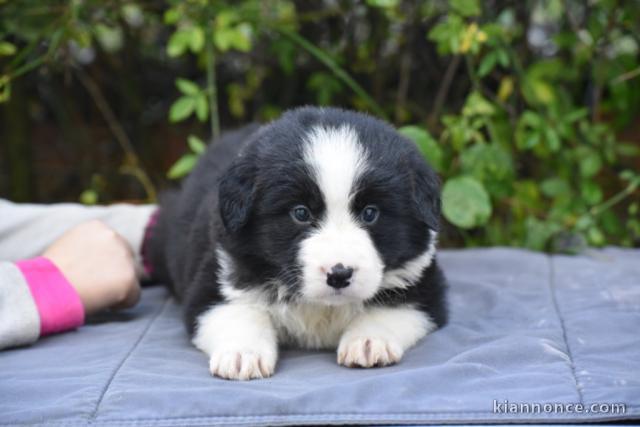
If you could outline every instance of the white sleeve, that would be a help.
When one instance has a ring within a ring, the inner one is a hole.
[[[145,228],[150,216],[157,207],[153,205],[142,205],[120,204],[108,206],[87,206],[69,203],[45,205],[31,204],[18,204],[0,199],[0,261],[13,261],[31,258],[39,255],[54,241],[66,231],[83,222],[96,219],[104,222],[120,234],[130,245],[136,257],[137,271],[142,272],[140,253]]]
[[[40,319],[36,304],[32,296],[25,278],[17,266],[8,262],[0,262],[0,350],[5,348],[29,344],[34,342],[40,337]]]

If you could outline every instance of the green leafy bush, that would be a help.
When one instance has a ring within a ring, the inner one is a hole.
[[[222,115],[225,125],[276,118],[285,108],[305,103],[332,104],[366,111],[396,123],[402,133],[413,140],[443,179],[443,215],[451,227],[445,227],[444,242],[454,245],[515,245],[540,250],[571,252],[605,244],[636,245],[640,239],[639,196],[640,147],[637,127],[640,111],[640,5],[636,2],[557,0],[512,2],[506,1],[453,0],[449,1],[370,0],[354,2],[176,0],[143,2],[59,1],[53,2],[0,1],[4,12],[0,36],[0,102],[11,102],[11,85],[19,78],[29,79],[32,71],[45,68],[64,75],[70,70],[78,75],[125,151],[122,170],[140,180],[152,200],[155,193],[135,150],[86,67],[96,53],[104,68],[124,59],[127,50],[150,61],[166,63],[172,86],[164,121],[187,128],[188,151],[168,170],[169,179],[186,176],[204,149],[204,135],[219,135]],[[93,174],[82,201],[98,203],[103,186]]]
[[[638,84],[624,79],[626,69],[638,69],[638,20],[640,12],[636,4],[621,7],[615,2],[599,2],[589,6],[560,1],[534,2],[529,22],[517,22],[512,8],[506,8],[493,17],[475,0],[450,1],[449,7],[442,11],[438,22],[427,34],[437,44],[439,53],[455,58],[463,56],[465,68],[471,87],[459,113],[443,115],[438,141],[443,160],[440,171],[446,179],[444,187],[444,215],[452,224],[471,231],[465,236],[468,243],[518,245],[540,250],[579,251],[587,244],[598,246],[614,242],[630,245],[639,231],[637,190],[640,180],[632,158],[640,153],[640,147],[616,139],[616,124],[629,123],[634,115],[627,108],[635,103],[635,115],[638,109]],[[530,52],[534,38],[538,37],[539,52]],[[585,102],[585,94],[596,98]],[[626,87],[625,95],[621,95],[621,85]],[[584,85],[593,86],[585,92]]]

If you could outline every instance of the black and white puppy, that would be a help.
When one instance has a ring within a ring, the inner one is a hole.
[[[263,126],[250,126],[222,136],[204,155],[180,191],[165,197],[151,245],[151,260],[159,279],[166,281],[185,306],[186,324],[195,346],[210,356],[210,373],[228,379],[266,378],[275,372],[279,344],[311,349],[337,348],[337,363],[351,367],[374,367],[395,363],[421,338],[446,322],[445,279],[435,260],[440,204],[438,178],[412,143],[383,122],[366,115],[338,109],[305,107],[286,112],[280,119]]]

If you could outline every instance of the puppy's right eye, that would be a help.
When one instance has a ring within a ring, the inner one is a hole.
[[[296,205],[291,211],[291,215],[296,222],[303,224],[307,224],[311,221],[312,217],[310,210],[306,206],[302,205]]]

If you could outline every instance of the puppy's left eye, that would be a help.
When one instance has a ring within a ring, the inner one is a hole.
[[[379,215],[379,211],[378,208],[372,205],[367,205],[362,211],[360,215],[362,221],[366,224],[373,224],[377,219]]]

